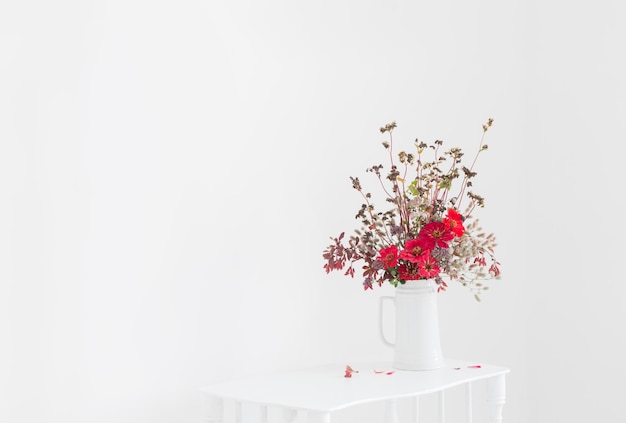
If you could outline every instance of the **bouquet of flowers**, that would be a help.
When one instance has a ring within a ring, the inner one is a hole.
[[[472,214],[476,207],[484,207],[484,198],[470,190],[477,174],[474,169],[478,156],[489,148],[484,142],[486,132],[494,122],[492,118],[484,125],[479,148],[468,168],[462,164],[463,152],[460,148],[443,149],[443,142],[438,140],[429,145],[416,139],[414,152],[401,151],[395,156],[393,150],[393,131],[396,126],[395,121],[379,129],[389,137],[382,143],[389,155],[389,170],[383,178],[383,165],[375,165],[366,170],[377,178],[390,209],[382,212],[375,209],[372,194],[364,190],[358,177],[351,177],[352,185],[362,196],[364,201],[355,217],[362,225],[347,240],[343,231],[323,252],[325,272],[345,270],[345,275],[354,277],[356,263],[362,263],[363,289],[372,289],[374,284],[381,285],[386,281],[396,287],[409,280],[434,279],[440,292],[449,286],[444,278],[457,281],[468,288],[479,301],[479,294],[488,288],[484,282],[491,279],[500,279],[500,269],[494,253],[496,242],[494,235],[485,233]]]

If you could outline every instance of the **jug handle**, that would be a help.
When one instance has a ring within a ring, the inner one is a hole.
[[[379,299],[379,331],[380,337],[383,343],[384,344],[390,347],[395,347],[395,344],[388,341],[385,337],[383,327],[383,305],[385,301],[389,300],[394,301],[394,297],[390,296],[381,296]]]

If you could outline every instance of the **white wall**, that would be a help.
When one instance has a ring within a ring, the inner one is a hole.
[[[490,150],[479,165],[481,190],[488,200],[480,221],[498,236],[503,275],[479,305],[458,285],[440,297],[442,339],[445,355],[510,366],[506,422],[619,421],[622,391],[614,382],[626,376],[621,357],[626,356],[621,300],[626,292],[620,266],[624,198],[619,147],[624,138],[625,84],[623,5],[603,0],[588,6],[564,2],[422,2],[373,0],[348,2],[228,1],[65,1],[2,2],[0,13],[0,422],[199,422],[202,406],[198,387],[218,380],[316,364],[388,357],[390,353],[377,339],[377,299],[391,288],[362,292],[360,281],[323,273],[321,252],[332,236],[356,226],[352,217],[361,202],[347,180],[382,159],[378,126],[397,120],[396,140],[439,139],[470,151],[478,142],[481,124],[490,116],[496,120],[488,135]]]

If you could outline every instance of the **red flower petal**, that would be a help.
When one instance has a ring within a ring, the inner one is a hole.
[[[351,368],[351,366],[347,365],[346,366],[344,377],[349,378],[353,377],[352,376],[352,373],[358,373],[358,371]]]

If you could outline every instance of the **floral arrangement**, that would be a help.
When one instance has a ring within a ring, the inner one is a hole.
[[[485,233],[472,214],[476,207],[484,207],[484,198],[469,190],[477,174],[474,169],[478,156],[489,148],[484,142],[486,132],[492,126],[493,118],[483,125],[479,149],[468,168],[462,162],[464,154],[460,148],[443,149],[440,139],[429,145],[416,139],[414,153],[400,152],[395,157],[393,151],[393,131],[397,124],[393,122],[380,128],[381,133],[388,134],[388,139],[382,142],[388,152],[390,169],[383,179],[383,165],[376,165],[365,170],[375,175],[391,208],[383,212],[376,211],[371,193],[364,191],[359,178],[351,177],[352,185],[362,196],[364,201],[356,215],[362,227],[346,240],[344,231],[323,251],[325,273],[346,269],[344,275],[354,277],[356,264],[361,261],[364,290],[372,289],[374,284],[382,285],[386,281],[396,287],[409,280],[434,279],[440,292],[449,286],[442,276],[459,282],[473,293],[477,301],[481,292],[489,288],[483,282],[500,277],[499,263],[494,254],[496,243],[494,235]]]

